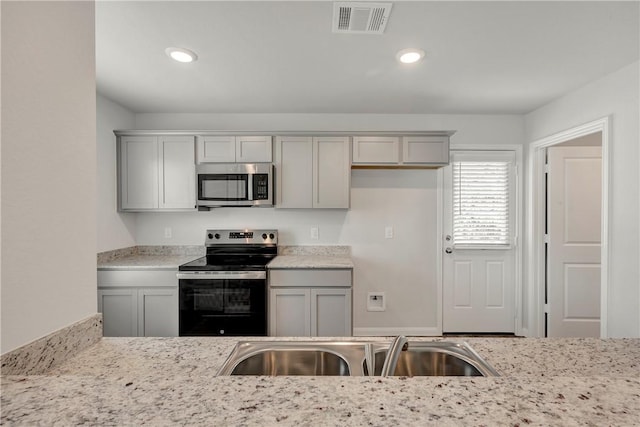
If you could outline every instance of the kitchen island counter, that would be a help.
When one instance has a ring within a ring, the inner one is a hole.
[[[473,338],[447,340],[467,342],[503,376],[494,378],[468,377],[416,377],[412,378],[346,377],[215,377],[216,373],[239,338],[106,338],[44,375],[34,376],[4,376],[2,382],[2,425],[60,424],[121,425],[171,425],[178,424],[201,425],[542,425],[637,425],[640,418],[640,340]]]

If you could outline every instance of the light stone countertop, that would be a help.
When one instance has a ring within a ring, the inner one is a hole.
[[[97,270],[138,270],[143,269],[166,270],[177,270],[179,265],[192,261],[200,257],[199,256],[189,255],[133,255],[98,263]]]
[[[160,269],[177,270],[178,266],[204,256],[204,246],[138,246],[98,254],[97,270],[121,270]],[[283,246],[278,248],[279,255],[268,265],[269,268],[278,269],[293,269],[298,268],[321,269],[349,269],[355,267],[349,255],[351,249],[347,246]]]
[[[266,266],[270,269],[353,269],[354,265],[350,257],[346,256],[311,255],[279,255]]]
[[[43,376],[8,376],[2,378],[2,425],[268,425],[350,426],[427,425],[441,426],[476,425],[537,425],[541,426],[602,425],[631,426],[640,424],[640,339],[597,340],[589,339],[447,338],[451,341],[466,341],[503,375],[497,378],[449,377],[380,378],[375,377],[216,377],[215,374],[240,338],[224,337],[182,337],[178,338],[106,338]]]

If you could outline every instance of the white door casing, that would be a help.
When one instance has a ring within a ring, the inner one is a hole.
[[[523,336],[544,337],[545,325],[544,307],[545,301],[544,289],[546,269],[544,236],[545,232],[546,203],[545,178],[544,168],[546,161],[546,148],[598,132],[601,133],[602,167],[602,213],[601,238],[600,339],[609,337],[607,319],[609,292],[609,220],[611,207],[609,203],[611,188],[609,176],[610,164],[609,143],[612,139],[611,117],[607,116],[557,133],[529,143],[527,159],[527,221],[525,241],[527,242],[527,260],[526,293],[524,297],[527,307],[526,325],[523,329]]]
[[[548,171],[547,216],[549,237],[547,247],[547,284],[548,310],[547,337],[600,337],[601,244],[602,200],[602,147],[555,147],[547,148]]]
[[[443,274],[443,333],[487,333],[494,332],[511,333],[515,332],[516,261],[516,231],[517,227],[516,214],[517,210],[516,153],[512,151],[453,151],[451,161],[508,161],[510,165],[509,178],[509,236],[507,245],[488,246],[476,245],[456,245],[453,230],[453,166],[444,167],[444,200],[443,229],[444,233]]]

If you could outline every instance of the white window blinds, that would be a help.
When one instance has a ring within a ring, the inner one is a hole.
[[[453,170],[453,242],[456,247],[472,247],[501,248],[511,246],[512,240],[513,216],[512,212],[513,164],[512,153],[501,152],[454,156],[452,164]]]

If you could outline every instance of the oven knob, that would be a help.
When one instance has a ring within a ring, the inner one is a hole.
[[[220,239],[220,234],[218,233],[216,233],[214,237],[216,238],[214,239]]]
[[[226,330],[222,329],[219,331],[221,335],[224,335],[225,331]]]
[[[213,237],[213,234],[209,233],[208,236],[209,239],[213,239],[214,235]]]
[[[266,235],[268,234],[264,233],[263,232],[262,237],[265,241],[266,240],[268,236]]]
[[[270,233],[269,236],[269,238],[273,240],[275,237],[276,236],[272,233]]]

